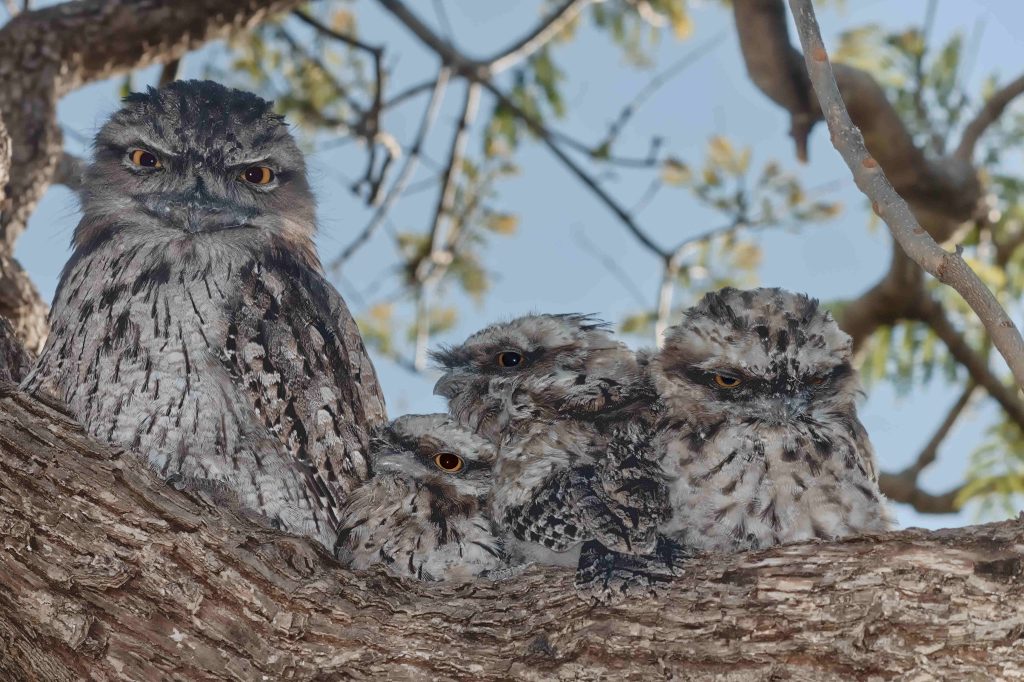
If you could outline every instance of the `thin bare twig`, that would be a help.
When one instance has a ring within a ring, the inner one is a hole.
[[[728,32],[723,30],[708,40],[700,44],[671,65],[656,75],[623,107],[615,120],[611,125],[603,141],[599,144],[597,148],[609,148],[622,132],[626,125],[646,101],[665,85],[688,68],[723,44]]]
[[[749,222],[743,215],[738,215],[729,224],[709,230],[684,240],[677,245],[667,256],[663,257],[663,271],[659,286],[656,311],[655,332],[655,341],[659,349],[664,342],[664,335],[669,326],[677,280],[682,267],[683,259],[687,251],[698,244],[708,242],[717,237],[726,235],[747,227],[751,227],[757,224]],[[763,222],[761,226],[767,225]]]
[[[664,336],[669,324],[677,280],[681,268],[682,254],[682,249],[676,249],[668,258],[664,259],[662,275],[659,285],[656,311],[655,330],[655,342],[657,347],[661,348],[664,342]]]
[[[952,287],[962,296],[984,325],[995,346],[1009,366],[1019,387],[1024,385],[1024,342],[1018,330],[991,292],[957,252],[950,253],[941,248],[926,230],[922,228],[908,205],[893,188],[879,164],[867,151],[860,131],[852,122],[838,89],[821,37],[811,0],[790,0],[813,88],[820,102],[835,146],[852,172],[857,185],[872,202],[874,210],[886,222],[894,238],[908,256],[940,281]]]
[[[425,109],[412,147],[404,160],[403,165],[390,189],[386,192],[367,225],[343,250],[329,265],[332,270],[339,270],[349,258],[370,239],[385,220],[396,202],[405,192],[411,179],[415,174],[425,141],[435,121],[449,81],[450,71],[442,66],[436,78],[430,99]]]
[[[348,106],[360,115],[364,115],[366,111],[360,102],[351,95],[347,86],[342,83],[326,65],[323,61],[313,54],[295,37],[287,29],[281,28],[277,33],[294,51],[324,75]],[[310,110],[303,112],[310,116],[316,115],[322,123],[327,123],[329,119],[320,112]],[[355,125],[342,121],[331,121],[331,127],[342,127],[355,129]],[[362,135],[364,131],[354,131]]]
[[[629,211],[600,186],[586,171],[562,150],[546,127],[531,115],[523,110],[489,80],[482,79],[477,81],[495,97],[501,105],[509,110],[518,118],[523,121],[540,140],[569,170],[582,183],[607,207],[611,210],[644,247],[655,255],[664,258],[670,254],[655,242],[637,223]]]
[[[618,259],[600,249],[587,235],[585,231],[576,226],[572,230],[572,236],[582,249],[590,254],[613,276],[632,297],[639,306],[647,306],[647,298],[628,274],[620,265]]]
[[[939,447],[948,435],[962,413],[969,404],[978,386],[974,381],[970,380],[965,387],[960,396],[951,408],[946,417],[936,430],[932,437],[924,447],[912,465],[905,470],[913,476],[916,484],[918,475],[936,460]]]
[[[964,367],[975,382],[982,386],[1013,420],[1024,429],[1024,408],[1017,392],[1008,387],[990,370],[987,358],[978,354],[956,328],[939,302],[924,294],[910,309],[911,316],[928,325],[945,345],[954,359]]]
[[[378,0],[379,4],[394,16],[422,42],[433,51],[458,75],[479,81],[512,67],[526,59],[547,43],[569,24],[583,8],[598,0],[567,0],[521,39],[487,59],[478,60],[465,56],[448,41],[439,36],[400,0]]]
[[[442,35],[447,41],[452,42],[454,34],[448,14],[444,6],[443,0],[433,0],[434,13],[439,23]]]
[[[919,481],[921,472],[936,460],[939,447],[949,434],[959,418],[970,402],[979,385],[971,379],[914,462],[898,473],[881,473],[879,477],[879,485],[884,494],[892,501],[909,504],[916,510],[922,513],[952,513],[958,511],[956,500],[963,486],[958,486],[944,493],[938,494],[927,493],[920,488]]]
[[[643,231],[629,212],[559,146],[555,135],[540,122],[517,105],[489,79],[492,72],[489,63],[471,60],[460,53],[449,43],[438,36],[399,0],[378,0],[379,4],[391,13],[458,75],[462,76],[483,87],[497,100],[499,104],[525,123],[558,160],[562,162],[577,179],[590,189],[605,206],[610,209],[645,248],[661,258],[667,258],[669,254],[656,243]],[[531,35],[544,35],[549,38],[554,34],[536,29]],[[593,150],[577,142],[584,153],[591,154]],[[512,50],[502,54],[523,54]],[[573,3],[567,3],[561,7],[565,10]],[[524,39],[523,45],[535,43]]]
[[[436,83],[436,79],[429,79],[409,87],[387,100],[382,105],[382,110],[390,110],[407,100],[417,96],[422,93],[431,91],[434,87]]]
[[[1024,93],[1024,74],[994,93],[986,102],[982,108],[966,127],[954,156],[965,161],[970,161],[977,143],[987,129],[996,122],[1013,99]]]
[[[375,142],[379,141],[381,129],[380,122],[385,75],[383,65],[383,46],[370,45],[353,37],[334,30],[303,10],[299,9],[293,12],[296,17],[320,33],[350,46],[371,56],[374,69],[374,85],[371,105],[367,108],[354,107],[360,114],[360,120],[352,126],[358,133],[367,139],[369,146],[369,158],[364,178],[357,186],[356,191],[362,186],[368,187],[367,198],[369,204],[374,205],[378,202],[387,171],[395,156],[385,143],[388,153],[378,172],[374,172],[376,151]],[[330,75],[325,66],[320,65],[324,72]]]
[[[334,30],[303,10],[300,9],[293,12],[294,16],[319,32],[334,39],[344,43],[354,48],[369,54],[377,60],[383,56],[384,48],[381,46],[371,45],[363,42],[354,37]]]

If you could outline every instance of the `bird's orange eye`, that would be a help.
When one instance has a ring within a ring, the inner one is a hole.
[[[806,379],[805,383],[814,386],[819,386],[825,384],[828,378],[825,376],[814,376]]]
[[[496,361],[499,366],[505,368],[510,368],[519,366],[523,361],[523,357],[521,353],[514,351],[502,351],[496,357]]]
[[[714,374],[714,381],[715,385],[721,388],[731,389],[739,386],[742,382],[740,379],[730,376],[719,374]]]
[[[160,169],[162,165],[156,155],[144,149],[134,149],[129,152],[129,160],[136,166],[145,168]]]
[[[446,472],[451,473],[459,473],[464,467],[464,462],[461,457],[449,452],[442,452],[434,455],[434,462],[437,467]]]
[[[251,184],[260,185],[265,185],[270,183],[275,177],[273,170],[265,166],[252,166],[245,169],[241,174],[240,178]]]

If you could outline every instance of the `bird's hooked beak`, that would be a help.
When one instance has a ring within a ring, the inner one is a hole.
[[[189,234],[208,233],[247,226],[254,217],[251,211],[242,208],[230,202],[211,196],[200,187],[182,193],[162,194],[144,198],[142,204],[146,211],[160,220]]]
[[[810,403],[808,395],[802,390],[792,389],[776,393],[769,397],[762,399],[760,407],[762,411],[764,421],[776,424],[785,424],[790,422],[802,415],[808,410]]]
[[[433,394],[448,399],[454,398],[464,387],[466,382],[466,378],[457,372],[449,371],[440,378],[435,384],[433,388]]]

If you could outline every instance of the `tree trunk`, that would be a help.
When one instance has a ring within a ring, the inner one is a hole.
[[[587,606],[575,597],[568,570],[533,567],[508,581],[441,586],[404,582],[377,571],[355,573],[342,569],[314,543],[267,530],[162,483],[133,457],[93,443],[57,406],[45,404],[0,384],[0,677],[4,679],[241,679],[548,679],[762,679],[941,678],[1024,676],[1023,525],[1016,521],[932,533],[914,530],[832,544],[799,544],[753,553],[694,560],[662,597],[613,608]]]

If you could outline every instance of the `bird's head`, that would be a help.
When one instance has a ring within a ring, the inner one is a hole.
[[[858,379],[851,365],[851,340],[814,298],[777,289],[765,288],[743,291],[730,288],[708,294],[684,315],[683,322],[667,331],[665,345],[651,366],[658,393],[694,421],[707,423],[721,421],[785,427],[802,420],[832,413],[850,414],[859,391]]]
[[[495,458],[494,447],[482,438],[457,425],[445,414],[405,415],[394,420],[373,435],[370,445],[370,467],[372,476],[399,479],[404,486],[429,488],[433,493],[432,499],[455,505],[463,505],[462,514],[469,508],[476,509],[481,500],[489,495],[492,483],[491,467]]]
[[[525,316],[492,325],[470,336],[463,344],[440,349],[431,356],[444,373],[435,386],[434,393],[448,398],[450,412],[459,422],[497,442],[518,423],[569,415],[583,416],[612,408],[632,398],[641,373],[632,350],[614,339],[604,323],[588,315],[571,314]]]
[[[94,159],[85,173],[82,196],[84,218],[74,236],[77,249],[122,230],[153,241],[193,239],[280,241],[293,248],[312,254],[312,238],[315,231],[315,201],[307,182],[304,159],[281,116],[273,114],[271,104],[255,95],[209,81],[175,81],[165,87],[127,95],[122,106],[100,130],[94,142]]]

